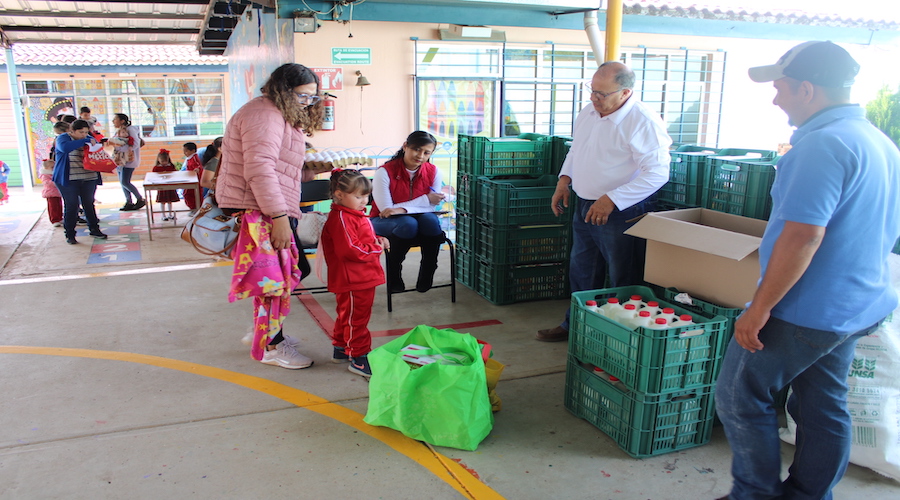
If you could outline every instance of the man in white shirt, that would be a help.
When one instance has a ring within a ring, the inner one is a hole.
[[[633,93],[635,78],[633,71],[622,63],[611,61],[600,66],[590,82],[591,103],[580,112],[575,122],[572,146],[561,169],[556,190],[551,201],[551,208],[558,216],[563,211],[560,204],[568,207],[571,186],[576,195],[573,223],[573,243],[569,266],[570,284],[572,292],[603,288],[608,271],[612,287],[642,284],[646,241],[624,234],[638,216],[653,209],[651,196],[668,181],[671,140],[659,115],[644,104]],[[566,340],[568,336],[569,309],[562,325],[537,332],[536,339],[549,342]]]

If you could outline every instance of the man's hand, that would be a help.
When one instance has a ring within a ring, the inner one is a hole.
[[[553,195],[551,199],[551,211],[557,216],[562,215],[564,211],[569,205],[570,192],[569,187],[571,182],[571,178],[565,175],[560,177]]]
[[[586,223],[597,225],[603,225],[607,223],[609,215],[614,211],[616,207],[614,203],[607,195],[604,195],[593,203],[587,213],[585,220]]]
[[[735,322],[734,333],[734,337],[741,347],[753,353],[764,348],[764,345],[758,339],[759,333],[770,317],[769,311],[759,311],[752,306],[739,316]]]

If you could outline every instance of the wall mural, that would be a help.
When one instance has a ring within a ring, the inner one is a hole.
[[[274,13],[263,13],[261,9],[253,9],[247,8],[231,37],[226,55],[229,60],[230,91],[231,111],[233,113],[251,99],[260,96],[260,87],[265,83],[272,71],[283,64],[293,61],[293,20],[277,19]]]

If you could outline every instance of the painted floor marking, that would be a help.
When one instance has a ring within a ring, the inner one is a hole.
[[[166,272],[198,269],[227,266],[233,266],[233,262],[229,261],[206,263],[158,267],[138,269],[134,269],[83,274],[29,278],[6,280],[0,280],[0,286],[8,285],[27,284],[46,282],[51,282],[90,278],[131,275],[148,274]]]
[[[503,500],[502,496],[473,476],[460,465],[447,457],[432,451],[421,443],[391,429],[371,426],[362,421],[364,415],[304,391],[262,378],[210,366],[162,357],[124,352],[63,348],[20,346],[0,346],[0,354],[32,354],[130,362],[165,368],[224,381],[266,394],[333,419],[368,435],[411,459],[467,497],[476,500]]]

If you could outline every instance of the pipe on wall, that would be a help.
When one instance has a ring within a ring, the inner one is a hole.
[[[605,61],[601,32],[598,25],[598,11],[594,10],[592,11],[585,12],[584,17],[584,28],[593,51],[595,60],[598,66]]]

